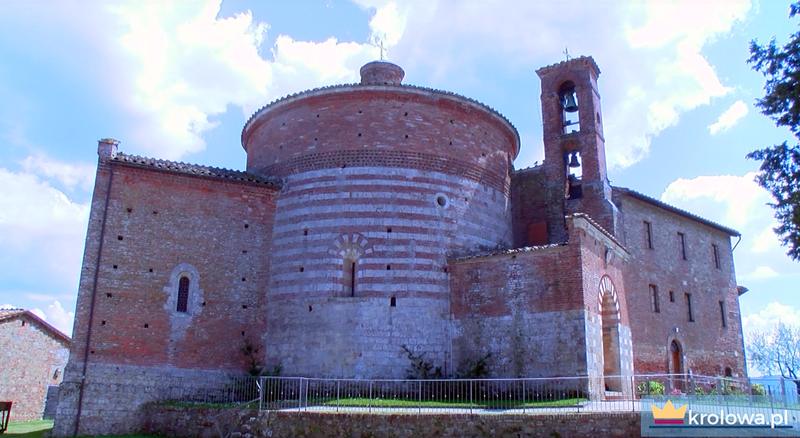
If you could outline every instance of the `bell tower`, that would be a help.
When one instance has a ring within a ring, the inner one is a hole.
[[[618,211],[612,200],[612,192],[607,177],[600,99],[597,82],[600,71],[592,57],[578,57],[537,70],[542,90],[541,99],[543,122],[545,158],[544,163],[547,178],[550,183],[550,201],[558,204],[563,202],[565,214],[586,213],[608,231],[616,235]]]

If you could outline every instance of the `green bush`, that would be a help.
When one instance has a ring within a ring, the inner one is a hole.
[[[751,385],[751,391],[752,395],[761,396],[767,395],[766,394],[766,388],[761,384],[756,384],[758,383]]]
[[[665,391],[665,386],[660,382],[651,380],[649,381],[643,382],[637,385],[637,392],[641,395],[664,395]]]

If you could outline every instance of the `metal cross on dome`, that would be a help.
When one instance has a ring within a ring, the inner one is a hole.
[[[380,60],[383,61],[385,57],[385,49],[383,41],[383,38],[379,36],[375,36],[373,45],[379,47],[380,51]]]
[[[569,55],[568,47],[565,47],[564,54],[567,62],[568,61],[571,59],[570,53]]]

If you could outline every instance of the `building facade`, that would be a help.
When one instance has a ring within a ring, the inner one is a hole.
[[[21,421],[42,419],[45,414],[45,407],[54,412],[57,395],[55,390],[62,380],[67,362],[70,343],[71,339],[28,310],[20,309],[0,309],[0,363],[2,367],[0,374],[0,401],[12,401],[11,420]]]
[[[136,423],[135,406],[152,399],[170,378],[222,379],[248,370],[242,347],[251,346],[261,365],[294,376],[381,378],[406,378],[410,353],[421,356],[447,376],[454,376],[485,356],[492,377],[590,376],[593,383],[585,390],[594,397],[631,390],[624,377],[640,372],[746,375],[731,239],[739,233],[626,188],[612,187],[607,179],[597,66],[591,58],[581,57],[541,69],[545,163],[522,171],[512,167],[521,145],[516,128],[497,111],[469,98],[443,91],[402,84],[404,70],[389,62],[372,62],[361,68],[361,83],[305,91],[276,101],[257,111],[244,126],[241,143],[247,153],[246,171],[235,171],[120,154],[113,139],[99,141],[99,159],[71,350],[55,428],[56,435],[129,431]]]

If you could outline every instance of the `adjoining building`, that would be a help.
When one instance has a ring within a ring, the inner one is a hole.
[[[62,380],[69,353],[70,338],[46,322],[31,311],[22,309],[0,309],[0,401],[12,401],[11,420],[16,421],[34,420],[54,417],[58,396],[58,386]]]
[[[361,82],[306,91],[277,100],[256,112],[245,124],[241,140],[248,157],[245,172],[128,155],[118,151],[116,140],[102,139],[76,315],[74,338],[55,428],[55,434],[125,432],[135,429],[137,405],[153,399],[172,377],[211,381],[246,372],[243,345],[251,345],[265,368],[281,368],[283,375],[323,377],[404,378],[409,367],[408,352],[421,356],[448,376],[484,357],[493,377],[588,376],[586,392],[595,398],[632,391],[627,377],[639,372],[746,376],[738,296],[730,238],[740,233],[629,189],[611,186],[607,177],[597,64],[586,56],[540,69],[545,161],[534,168],[515,170],[512,164],[520,149],[519,133],[501,113],[475,100],[444,91],[402,84],[404,70],[389,62],[372,62],[361,68]]]

